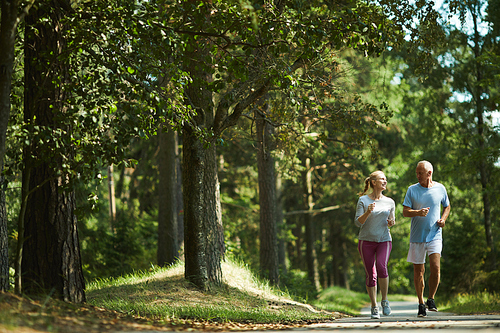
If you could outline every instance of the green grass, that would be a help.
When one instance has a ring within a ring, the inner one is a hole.
[[[311,306],[293,301],[289,295],[272,287],[265,281],[259,280],[245,266],[228,261],[222,264],[224,281],[222,286],[212,287],[210,291],[201,292],[184,279],[184,268],[182,262],[169,268],[153,268],[147,272],[139,272],[118,278],[112,279],[96,280],[87,287],[87,300],[89,304],[133,315],[159,320],[171,321],[198,320],[224,323],[229,322],[258,323],[272,323],[295,322],[306,320],[332,319],[334,315],[315,310]]]
[[[459,314],[484,313],[500,312],[500,294],[494,293],[482,292],[472,294],[461,294],[455,295],[452,299],[448,301],[443,311],[448,312]]]
[[[337,311],[353,315],[359,314],[360,309],[370,302],[368,294],[351,291],[340,287],[330,287],[322,292],[317,300],[313,304],[318,307],[324,309],[332,311]]]

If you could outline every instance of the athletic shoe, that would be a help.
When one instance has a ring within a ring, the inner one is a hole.
[[[389,301],[387,300],[382,300],[381,304],[382,306],[383,311],[383,315],[388,316],[391,314],[391,309],[389,305]]]
[[[418,313],[418,317],[426,317],[427,315],[426,311],[426,307],[425,304],[419,304]]]
[[[380,319],[379,310],[378,306],[376,306],[371,308],[371,319]]]
[[[438,310],[435,304],[435,303],[434,299],[429,299],[431,298],[427,299],[426,305],[429,311],[432,311],[437,312]]]

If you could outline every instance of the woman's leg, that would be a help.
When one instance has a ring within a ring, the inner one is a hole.
[[[377,306],[377,302],[376,298],[377,294],[377,286],[373,286],[373,287],[366,286],[367,291],[370,298],[372,308]]]
[[[389,277],[385,277],[387,278],[380,278],[378,279],[378,283],[380,287],[381,294],[382,300],[387,300],[388,290],[389,281]]]
[[[388,263],[389,258],[392,248],[392,242],[384,242],[379,244],[376,253],[376,261],[377,261],[376,265],[378,277],[378,282],[380,286],[382,300],[387,300],[388,288],[389,284]]]
[[[371,301],[371,306],[373,307],[377,306],[376,296],[377,292],[376,282],[377,280],[377,273],[375,265],[375,253],[374,248],[377,244],[377,243],[359,240],[358,245],[358,249],[362,260],[364,265],[366,277],[366,285],[367,291]]]

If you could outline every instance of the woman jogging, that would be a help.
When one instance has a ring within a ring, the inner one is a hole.
[[[365,268],[366,276],[366,286],[371,302],[371,318],[376,320],[380,318],[376,297],[377,297],[377,279],[380,286],[382,299],[381,305],[383,314],[387,316],[391,314],[389,302],[387,299],[389,279],[387,263],[392,249],[392,239],[390,233],[389,228],[395,224],[395,205],[394,200],[381,194],[387,188],[387,179],[382,171],[375,171],[369,175],[365,180],[365,184],[364,191],[359,194],[360,196],[357,203],[355,222],[356,226],[360,227],[358,249]],[[373,189],[370,194],[365,195],[369,188]]]

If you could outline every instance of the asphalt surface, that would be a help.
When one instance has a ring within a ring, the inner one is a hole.
[[[332,323],[322,324],[314,324],[300,330],[312,330],[316,333],[327,331],[349,330],[350,332],[363,331],[370,329],[401,330],[410,331],[417,330],[422,333],[428,330],[441,329],[463,332],[477,332],[478,330],[482,332],[500,332],[500,315],[456,315],[452,313],[438,312],[427,311],[427,317],[422,318],[417,316],[418,308],[418,304],[413,302],[391,302],[392,313],[388,316],[382,315],[380,307],[381,319],[371,319],[370,309],[366,308],[361,311],[361,315],[357,317],[340,319]]]

